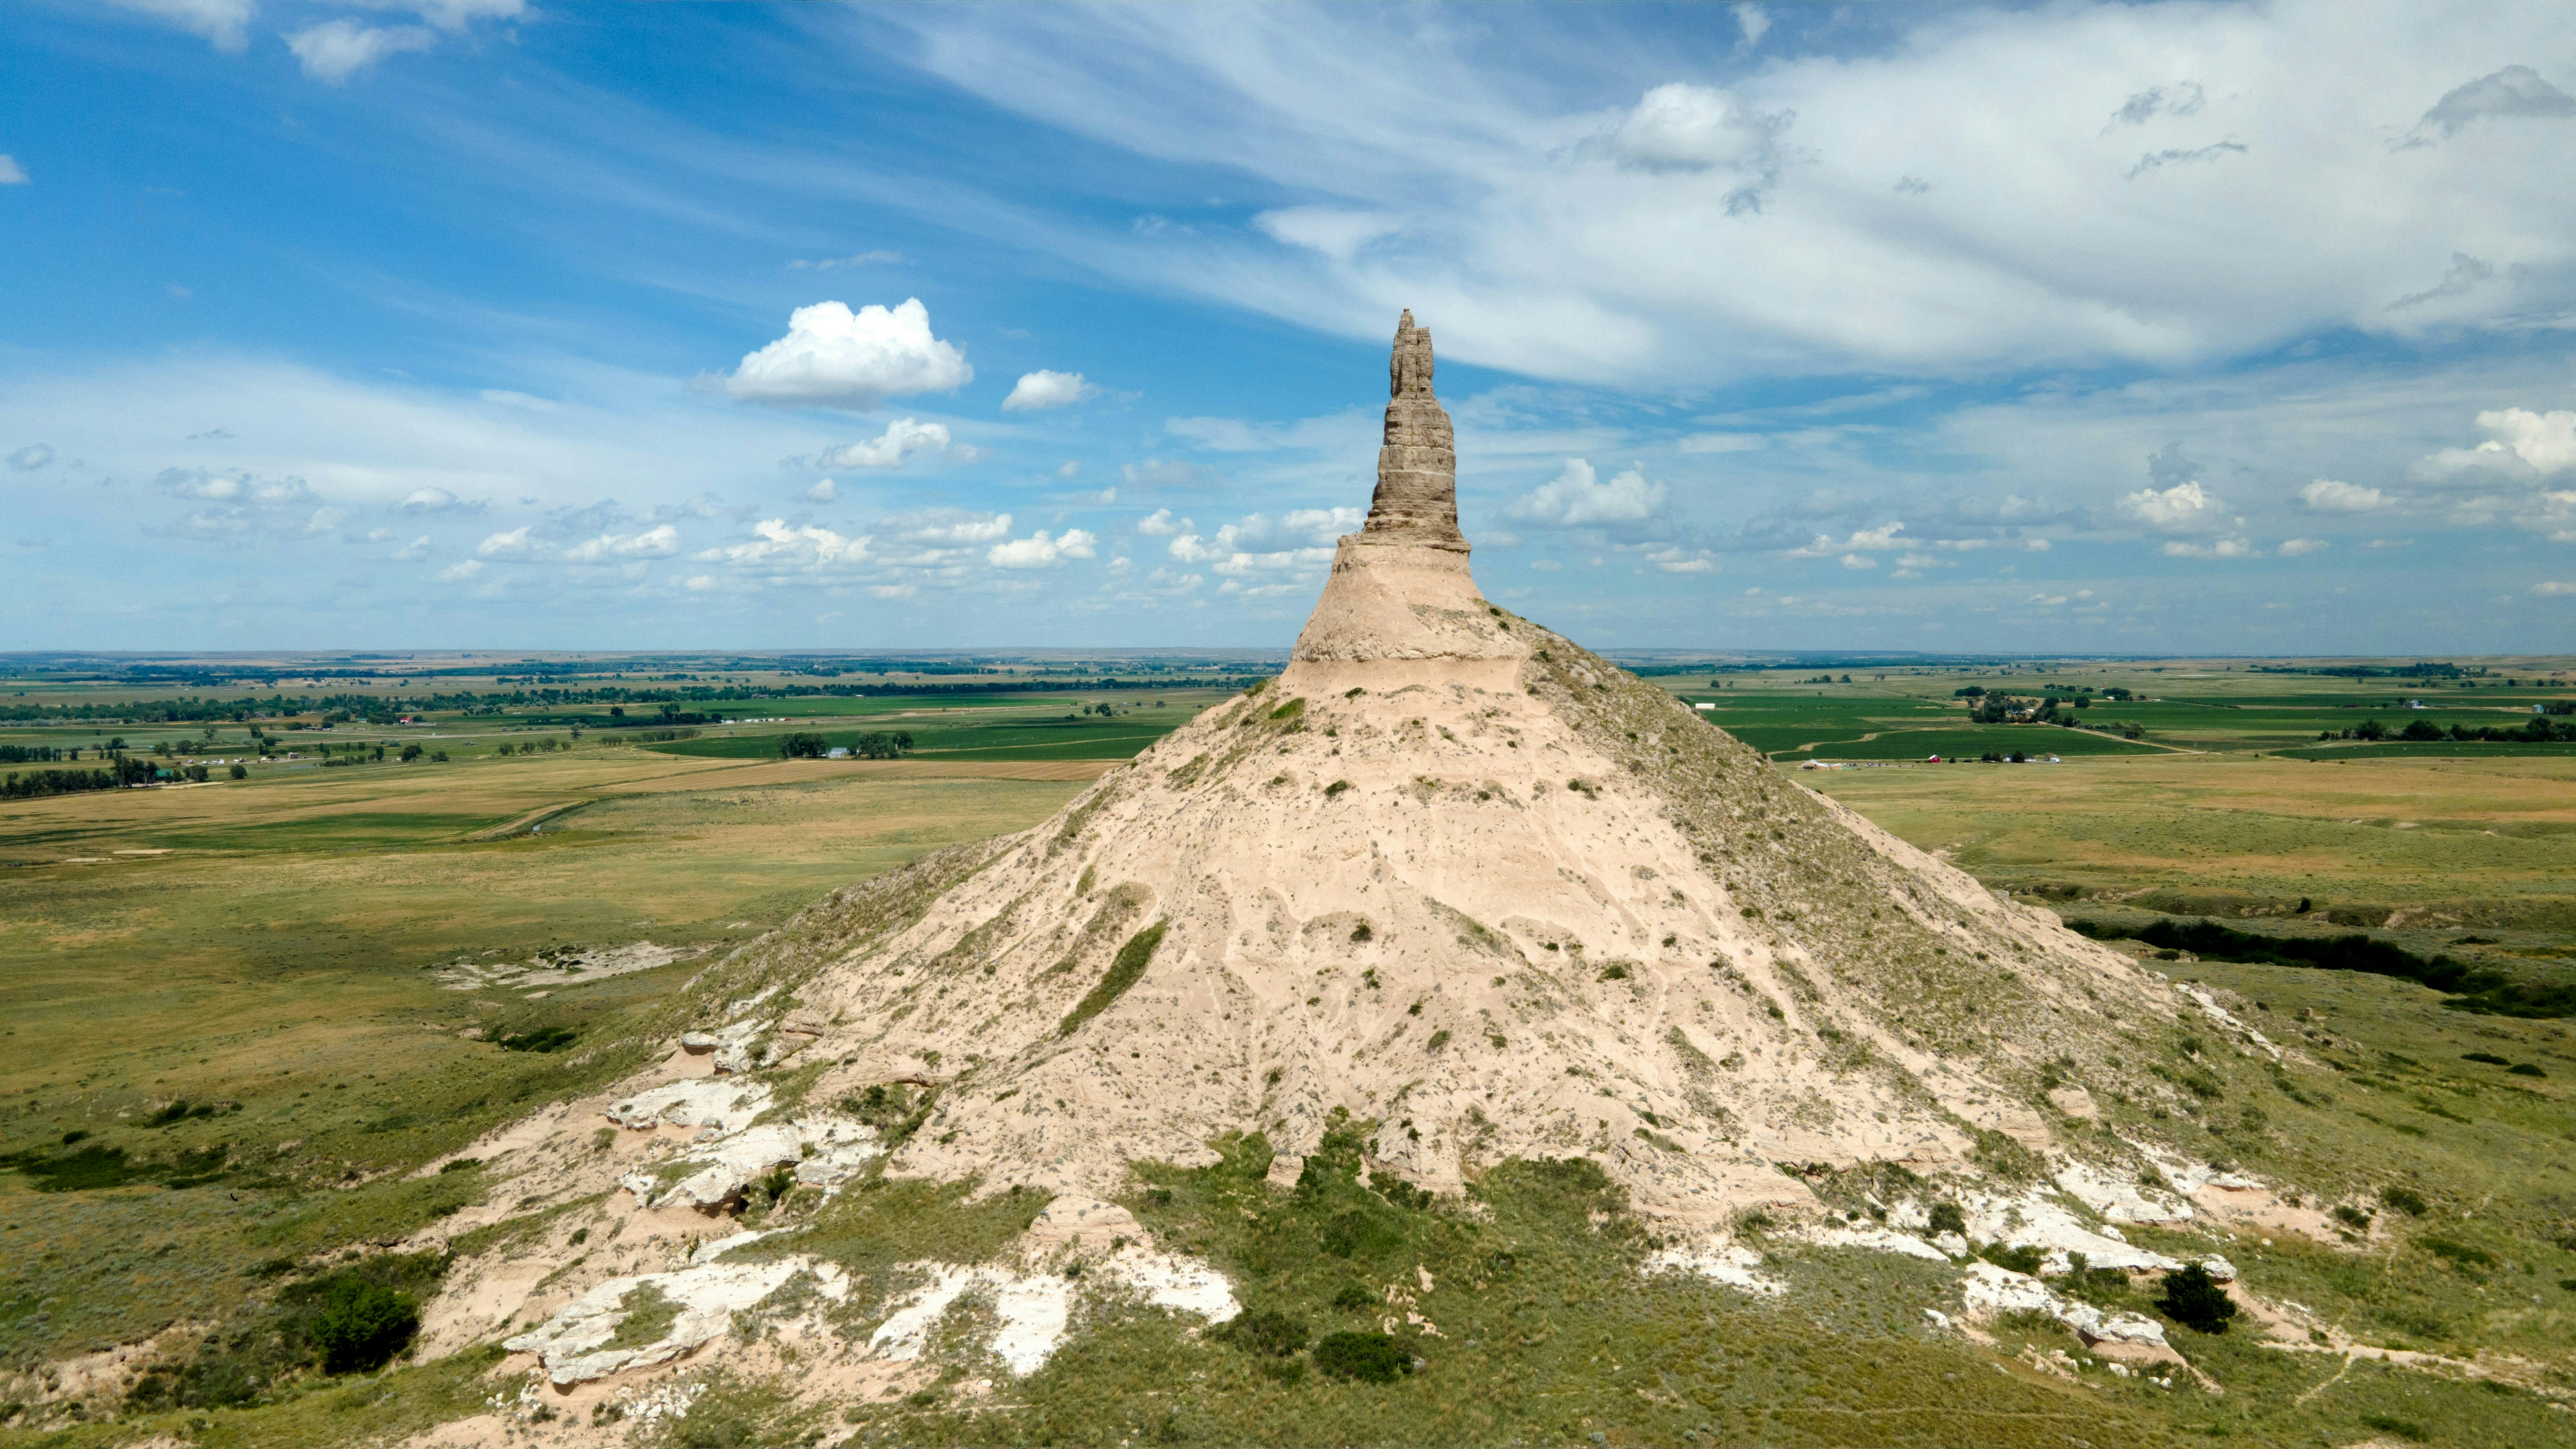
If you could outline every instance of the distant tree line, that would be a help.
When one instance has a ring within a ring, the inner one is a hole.
[[[94,769],[9,772],[0,783],[0,798],[28,798],[122,788],[155,782],[163,772],[148,761],[120,754],[111,757],[104,767]],[[195,768],[198,780],[206,777],[202,766]]]
[[[2455,722],[2445,727],[2428,720],[2413,720],[2401,729],[2393,729],[2374,717],[2344,730],[2322,730],[2319,741],[2345,739],[2361,741],[2535,743],[2576,742],[2576,722],[2553,724],[2549,718],[2537,715],[2518,727],[2472,726]]]

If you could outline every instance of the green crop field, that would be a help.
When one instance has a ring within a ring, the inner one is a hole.
[[[924,757],[966,760],[1113,760],[1130,758],[1188,720],[1196,711],[1177,701],[1160,708],[1148,706],[1109,719],[1053,713],[1037,716],[1025,710],[994,710],[995,718],[967,720],[915,713],[871,723],[868,729],[822,727],[806,731],[821,735],[828,747],[856,748],[865,734],[900,729],[912,737],[911,753]],[[787,729],[774,725],[770,733],[738,733],[646,746],[653,751],[687,757],[737,759],[776,758]]]

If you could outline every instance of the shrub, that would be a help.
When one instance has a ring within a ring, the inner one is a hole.
[[[1215,1334],[1256,1357],[1289,1358],[1305,1348],[1311,1334],[1306,1325],[1271,1309],[1245,1312]]]
[[[2385,1207],[2419,1218],[2429,1212],[2429,1204],[2423,1196],[2409,1188],[2391,1185],[2382,1189],[2378,1198]]]
[[[1332,782],[1326,788],[1324,792],[1327,799],[1331,799],[1353,788],[1352,783],[1345,779]]]
[[[577,1038],[577,1033],[568,1027],[548,1026],[534,1029],[528,1032],[503,1036],[495,1043],[505,1050],[522,1052],[549,1053],[558,1052],[570,1046]]]
[[[2492,1253],[2476,1247],[2437,1237],[2426,1237],[2417,1241],[2419,1246],[2459,1268],[2493,1268],[2498,1261]]]
[[[2038,1275],[2045,1257],[2041,1249],[2032,1245],[2009,1246],[1998,1242],[1989,1244],[1980,1251],[1979,1257],[1996,1266],[2027,1275]]]
[[[2331,1210],[2331,1216],[2355,1232],[2367,1231],[2373,1220],[2373,1215],[2349,1204],[2339,1204]]]
[[[1320,1370],[1336,1378],[1371,1383],[1389,1383],[1411,1371],[1411,1357],[1392,1336],[1381,1333],[1357,1333],[1344,1331],[1326,1335],[1315,1347],[1314,1358]]]
[[[237,763],[229,767],[229,778],[237,781],[246,779],[249,773],[246,766]]]
[[[1935,1233],[1957,1233],[1964,1236],[1967,1225],[1962,1209],[1954,1202],[1943,1201],[1933,1204],[1929,1212],[1929,1229]]]
[[[1165,933],[1167,923],[1159,921],[1129,939],[1116,955],[1108,972],[1071,1010],[1060,1025],[1058,1036],[1068,1036],[1085,1022],[1110,1006],[1140,979]]]
[[[2510,1065],[2508,1058],[2479,1050],[2463,1054],[2462,1059],[2467,1061],[2500,1066]]]
[[[1379,1299],[1366,1288],[1356,1283],[1346,1285],[1337,1291],[1332,1301],[1334,1307],[1342,1309],[1364,1310],[1375,1306]]]
[[[2518,1063],[2508,1068],[2508,1074],[2512,1075],[2539,1078],[2547,1076],[2545,1070],[2533,1063]]]
[[[2220,1334],[2226,1332],[2228,1320],[2236,1315],[2238,1307],[2202,1265],[2190,1264],[2170,1272],[2165,1276],[2162,1293],[2155,1303],[2157,1309],[2179,1324],[2205,1334]]]

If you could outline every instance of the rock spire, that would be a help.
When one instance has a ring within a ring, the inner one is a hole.
[[[1451,421],[1433,393],[1434,355],[1430,331],[1415,325],[1409,308],[1402,313],[1394,338],[1390,363],[1390,401],[1386,409],[1376,486],[1365,532],[1464,552],[1467,546],[1458,528],[1455,489],[1456,459]]]
[[[1317,661],[1518,659],[1528,647],[1499,623],[1469,575],[1469,547],[1459,528],[1456,499],[1456,458],[1451,421],[1434,394],[1432,337],[1406,309],[1399,320],[1390,357],[1390,391],[1372,506],[1361,531],[1341,537],[1322,599],[1298,639],[1292,658]]]

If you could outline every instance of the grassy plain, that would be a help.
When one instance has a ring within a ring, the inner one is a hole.
[[[276,735],[296,752],[237,783],[0,801],[1,1152],[34,1167],[96,1152],[93,1182],[0,1170],[0,1361],[32,1399],[48,1362],[258,1304],[281,1265],[387,1240],[480,1194],[479,1174],[405,1175],[534,1105],[615,1078],[633,1059],[613,1045],[702,964],[825,893],[946,844],[1027,826],[1211,696],[1173,691],[743,703],[696,738],[635,747],[541,709]],[[1634,1269],[1649,1242],[1590,1182],[1538,1174],[1493,1182],[1480,1208],[1398,1202],[1337,1184],[1297,1198],[1227,1168],[1146,1173],[1131,1204],[1164,1238],[1215,1258],[1254,1305],[1326,1330],[1373,1327],[1383,1297],[1429,1267],[1422,1372],[1387,1387],[1280,1378],[1249,1354],[1140,1309],[1109,1309],[998,1416],[940,1395],[869,1414],[878,1442],[1404,1442],[1493,1437],[1564,1443],[1989,1444],[2409,1441],[2522,1446],[2563,1438],[2567,1416],[2534,1393],[2172,1330],[2224,1398],[2087,1375],[2084,1388],[2009,1357],[2068,1345],[2062,1332],[2002,1324],[2002,1355],[1916,1333],[1912,1315],[1950,1280],[1901,1262],[1771,1242],[1767,1269],[1791,1285],[1775,1303]],[[2213,914],[2287,930],[2354,929],[2539,974],[2576,972],[2576,758],[2555,746],[2317,746],[2317,731],[2396,712],[2420,687],[2172,662],[1999,669],[1702,675],[1663,681],[1784,762],[2017,750],[2063,756],[2051,767],[1912,766],[1798,775],[1997,887],[2040,896],[2067,915]],[[2576,1111],[2567,1023],[2467,1016],[2406,981],[2293,968],[2182,960],[2159,968],[2243,993],[2263,1030],[2332,1065],[2333,1077],[2213,1098],[2193,1124],[2211,1157],[2337,1189],[2414,1188],[2426,1214],[2381,1211],[2367,1255],[2246,1237],[2223,1246],[2267,1296],[2291,1296],[2369,1342],[2526,1362],[2558,1389],[2576,1389]],[[0,1442],[107,1443],[161,1431],[215,1445],[361,1443],[481,1406],[481,1350],[368,1378],[316,1382],[268,1406],[71,1427],[63,1440],[0,1427]],[[561,990],[451,989],[439,968],[650,940],[683,949],[670,965]],[[2076,682],[2143,696],[2085,712],[2144,726],[2142,741],[2043,726],[1968,725],[1954,691],[1972,683],[2034,697]],[[897,1262],[977,1209],[856,1197],[838,1227],[859,1254]],[[253,754],[245,721],[216,725],[8,724],[0,743],[194,740],[200,757]],[[2536,661],[2501,682],[2440,692],[2436,723],[2514,721],[2570,690]],[[899,762],[778,761],[778,734],[912,731],[917,755]],[[450,761],[321,767],[322,741],[422,743]],[[706,1401],[761,1435],[804,1433],[748,1386]],[[568,1052],[505,1052],[495,1039],[550,1026],[576,1034]],[[1318,1253],[1320,1234],[1358,1232],[1356,1253]],[[175,1102],[213,1110],[151,1126]],[[2522,1077],[2471,1052],[2539,1066]]]

